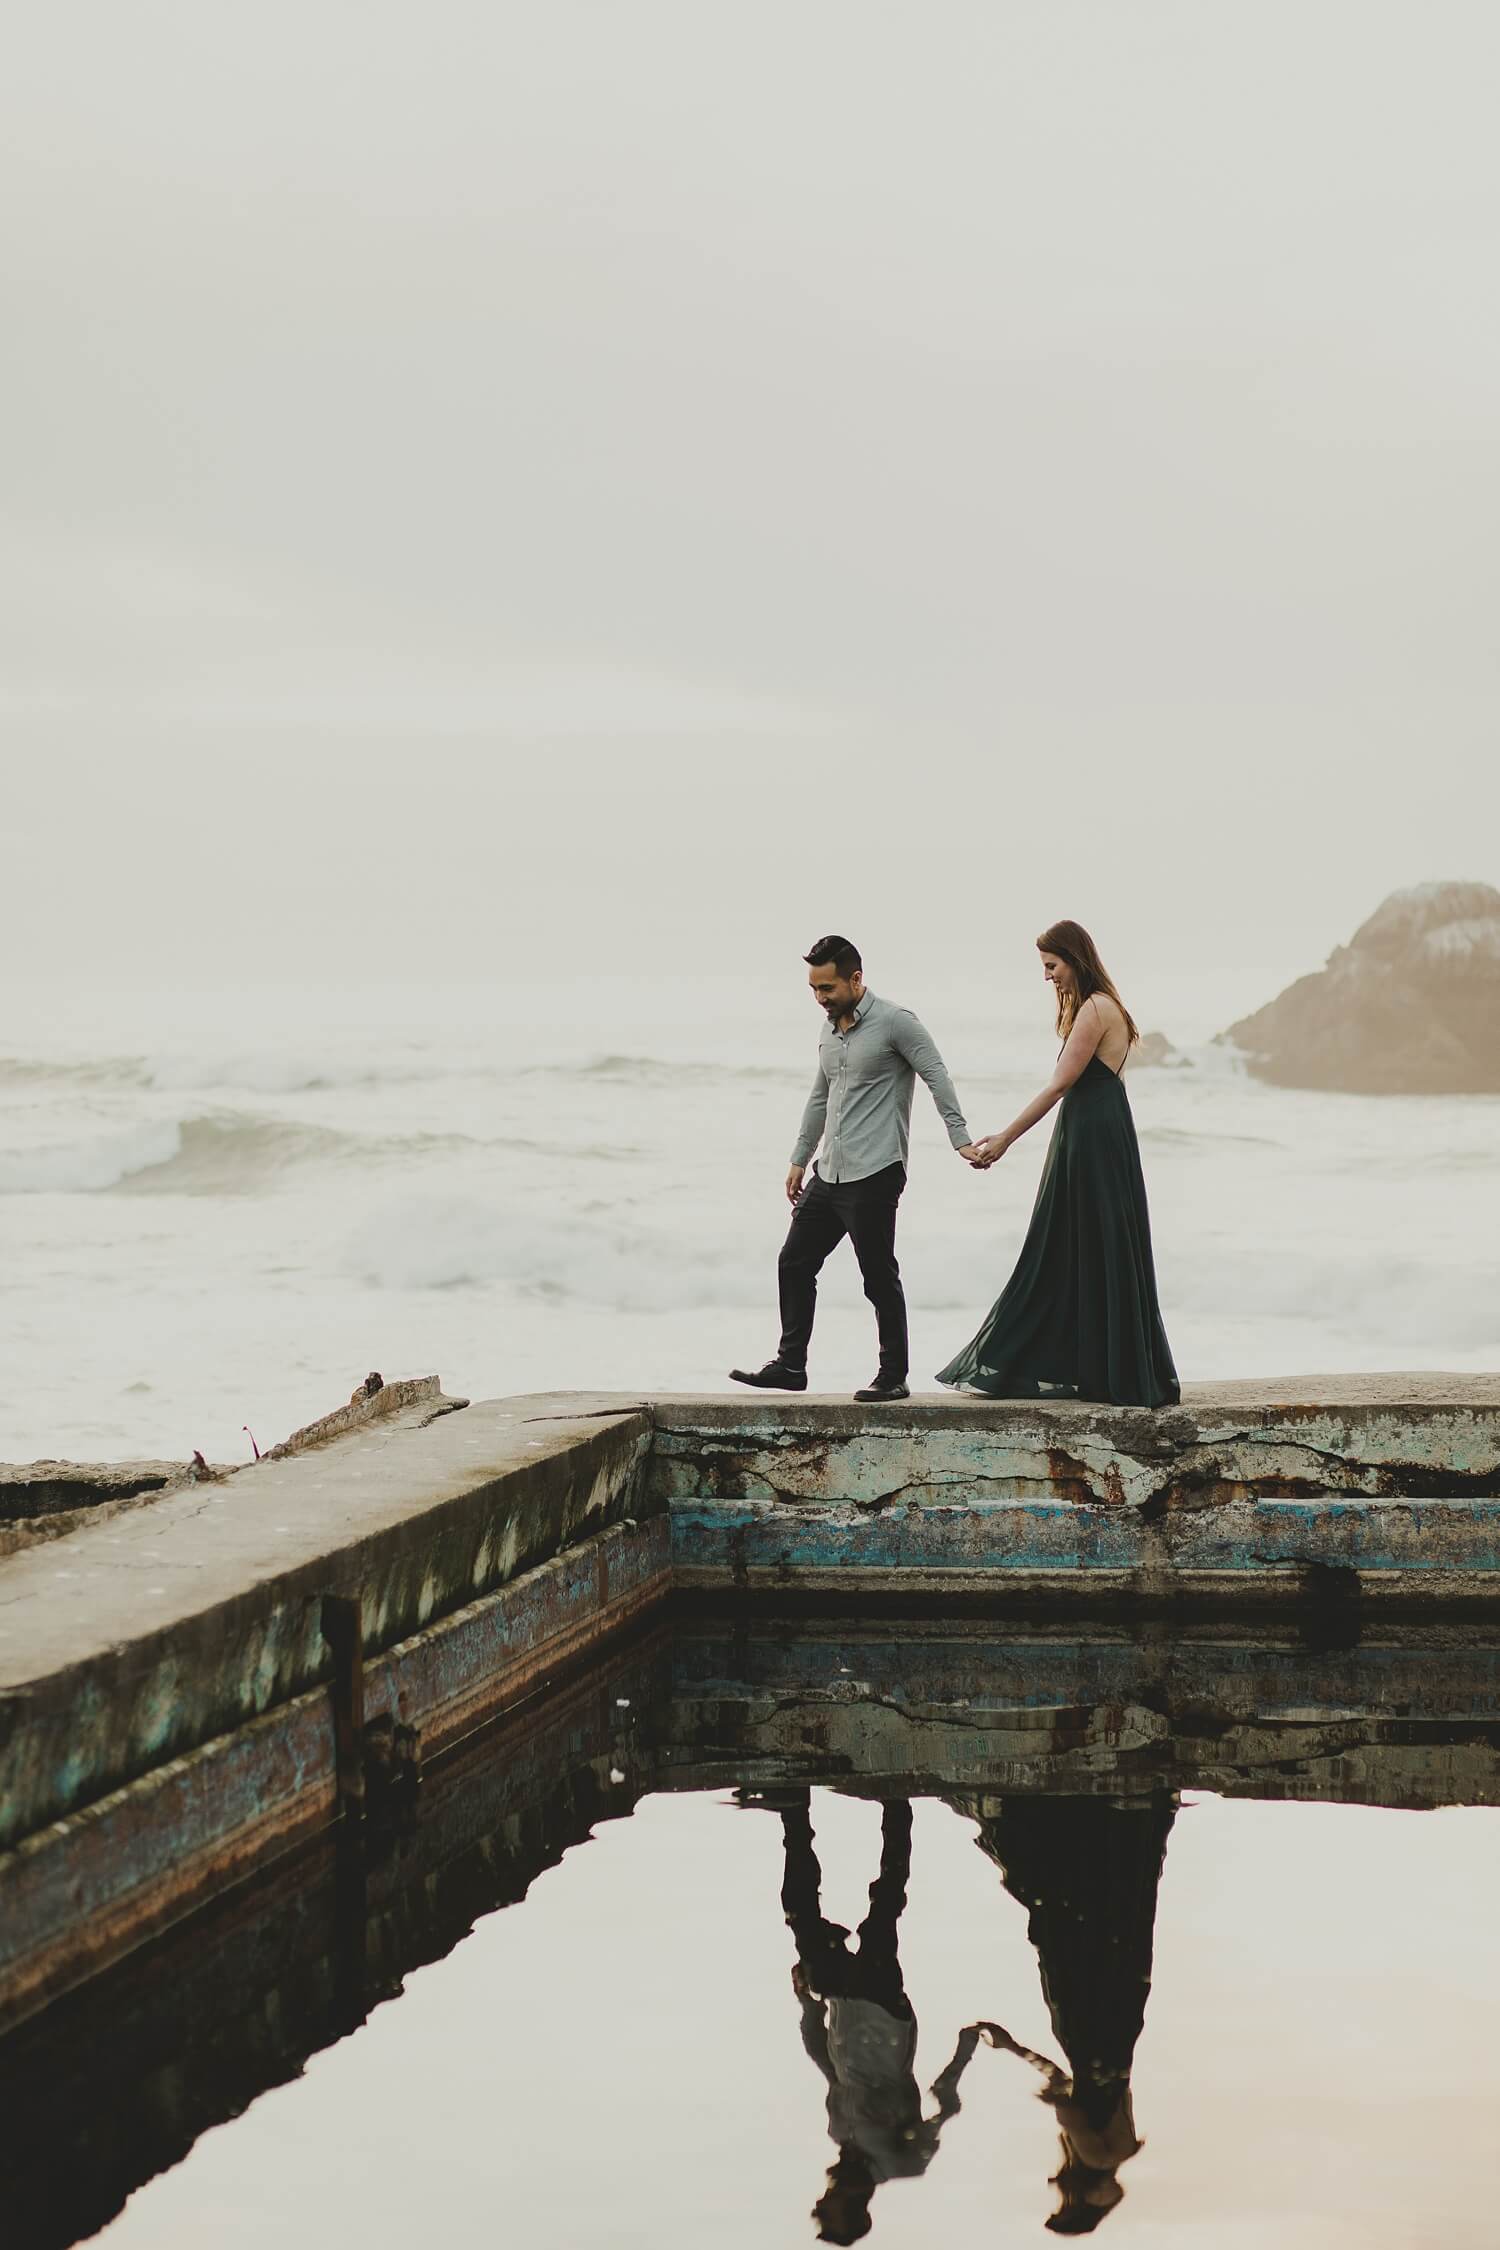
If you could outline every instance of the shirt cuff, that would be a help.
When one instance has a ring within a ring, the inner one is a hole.
[[[964,1122],[960,1119],[957,1124],[950,1124],[948,1128],[951,1144],[955,1151],[972,1144],[972,1136]]]

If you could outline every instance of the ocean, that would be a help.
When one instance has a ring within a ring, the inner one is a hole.
[[[1,1458],[244,1458],[344,1400],[365,1375],[439,1374],[450,1394],[476,1396],[554,1389],[685,1391],[726,1388],[727,1368],[767,1357],[776,1343],[775,1258],[787,1219],[781,1181],[814,1061],[818,1014],[803,993],[664,982],[654,991],[599,985],[330,993],[33,994],[13,1008],[0,1050]],[[1183,1380],[1385,1368],[1482,1369],[1499,1364],[1500,1100],[1346,1097],[1272,1089],[1249,1078],[1235,1054],[1203,1037],[1167,1065],[1128,1074],[1151,1201],[1163,1310]],[[960,1164],[919,1085],[899,1245],[913,1321],[913,1388],[924,1388],[998,1294],[1022,1238],[1050,1123],[981,1177]],[[1047,1079],[1055,1048],[1046,1007],[1005,1019],[899,989],[939,1037],[975,1132],[995,1130]],[[825,1270],[811,1387],[849,1393],[875,1371],[873,1324],[845,1250]]]

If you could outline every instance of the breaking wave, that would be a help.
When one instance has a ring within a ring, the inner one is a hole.
[[[0,1194],[96,1192],[116,1187],[132,1175],[171,1162],[180,1150],[182,1128],[175,1120],[143,1124],[70,1144],[10,1152],[0,1157]]]
[[[19,1151],[0,1157],[0,1194],[132,1192],[221,1195],[248,1192],[293,1164],[346,1157],[361,1147],[356,1137],[317,1127],[227,1115],[158,1120],[123,1128],[74,1143]]]
[[[495,1152],[556,1162],[563,1158],[605,1163],[632,1162],[641,1152],[630,1144],[566,1144],[520,1135],[481,1137],[458,1133],[424,1132],[380,1136],[228,1111],[144,1122],[75,1141],[0,1154],[0,1195],[101,1193],[235,1195],[254,1192],[301,1166],[337,1164],[419,1164],[447,1156]]]

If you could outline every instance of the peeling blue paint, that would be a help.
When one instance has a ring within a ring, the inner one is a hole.
[[[953,1508],[941,1504],[872,1514],[832,1502],[818,1509],[762,1502],[682,1500],[671,1506],[674,1568],[692,1584],[736,1583],[748,1572],[785,1578],[870,1573],[893,1578],[915,1570],[1022,1580],[1065,1572],[1254,1574],[1308,1566],[1376,1572],[1493,1573],[1500,1569],[1500,1501],[1435,1503],[1422,1507],[1400,1502],[1237,1502],[1219,1510],[1153,1525],[1132,1511],[1025,1501],[986,1507]]]

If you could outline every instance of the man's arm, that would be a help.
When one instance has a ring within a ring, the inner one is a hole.
[[[804,1168],[816,1151],[822,1138],[828,1103],[828,1085],[820,1060],[816,1069],[813,1086],[807,1101],[790,1161],[792,1167],[799,1170]]]
[[[964,1153],[973,1143],[950,1076],[930,1035],[910,1010],[897,1010],[894,1017],[892,1039],[898,1051],[928,1087],[955,1149]]]
[[[981,2033],[979,2025],[970,2025],[961,2030],[952,2058],[933,2084],[931,2091],[938,2103],[937,2121],[944,2122],[960,2112],[959,2083],[979,2044]]]

